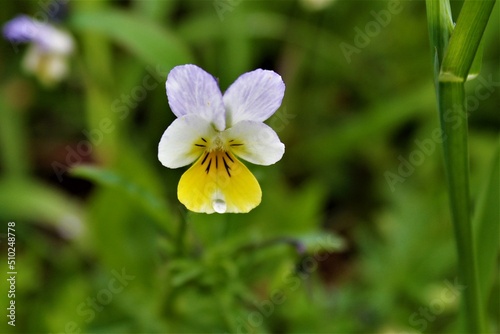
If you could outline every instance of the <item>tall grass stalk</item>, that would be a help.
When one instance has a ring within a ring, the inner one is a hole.
[[[444,160],[449,194],[451,212],[457,248],[460,282],[466,286],[463,297],[463,311],[468,333],[482,333],[486,331],[485,320],[480,292],[477,263],[477,256],[471,221],[471,210],[469,184],[468,128],[464,85],[477,54],[483,33],[494,5],[495,0],[472,1],[465,1],[454,28],[452,19],[450,5],[448,0],[426,0],[430,40],[434,58],[434,74],[440,121],[443,139]]]

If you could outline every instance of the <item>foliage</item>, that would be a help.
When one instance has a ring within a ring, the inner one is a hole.
[[[45,87],[20,67],[27,46],[0,42],[0,152],[2,176],[0,180],[1,270],[7,274],[7,222],[16,222],[16,328],[0,322],[0,332],[41,333],[160,333],[226,332],[237,333],[457,333],[462,325],[458,319],[461,296],[468,292],[457,282],[459,269],[448,202],[445,172],[442,167],[442,139],[436,109],[425,3],[389,1],[332,1],[324,8],[312,10],[311,1],[102,1],[14,1],[2,3],[1,24],[22,12],[42,20],[55,15],[78,42],[69,77],[55,87]],[[162,133],[175,117],[169,109],[164,87],[166,76],[173,66],[193,62],[216,76],[223,90],[241,74],[259,67],[274,70],[282,76],[286,85],[284,104],[267,123],[276,130],[286,147],[284,159],[267,168],[247,164],[263,188],[262,204],[248,214],[206,215],[187,212],[177,199],[176,188],[184,169],[168,170],[157,161],[157,146]],[[499,20],[497,3],[482,36],[482,66],[458,64],[457,77],[467,78],[463,68],[471,69],[476,78],[464,84],[462,99],[468,107],[468,153],[472,227],[476,244],[488,254],[476,260],[486,327],[491,332],[498,331],[498,237],[498,174],[499,82]],[[0,285],[2,309],[7,309],[9,282],[2,278]],[[458,17],[461,3],[451,2],[450,19]],[[462,117],[451,117],[450,127],[465,125]],[[440,38],[439,52],[445,48],[451,33]],[[454,52],[448,65],[461,60]]]

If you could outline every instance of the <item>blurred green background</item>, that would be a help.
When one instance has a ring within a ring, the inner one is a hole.
[[[0,133],[1,155],[0,206],[1,309],[8,313],[7,223],[15,221],[16,275],[16,327],[9,326],[4,315],[0,332],[14,333],[456,333],[461,323],[458,313],[462,286],[457,283],[456,255],[445,184],[434,89],[424,1],[313,1],[197,0],[41,1],[2,1],[1,24],[24,12],[40,20],[53,21],[74,35],[76,43],[68,77],[56,86],[46,86],[20,68],[27,46],[0,41]],[[282,160],[270,167],[248,165],[262,186],[262,204],[248,214],[206,215],[187,212],[176,198],[177,183],[185,169],[166,170],[157,160],[157,146],[162,133],[175,118],[169,108],[163,83],[173,66],[193,62],[218,78],[223,91],[240,75],[257,68],[272,69],[282,76],[287,88],[282,106],[267,123],[274,128],[287,148]],[[500,92],[500,12],[497,3],[484,37],[484,60],[481,75],[467,84],[469,110],[471,190],[475,204],[492,174],[498,143]],[[486,265],[488,323],[495,332],[499,330],[499,302],[498,255],[495,262]],[[462,2],[451,2],[456,17]],[[68,165],[81,165],[67,171]]]

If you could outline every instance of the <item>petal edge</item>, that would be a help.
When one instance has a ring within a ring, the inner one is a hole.
[[[210,139],[214,137],[216,132],[208,121],[196,115],[186,115],[175,120],[165,131],[160,140],[158,147],[158,159],[165,167],[172,168],[176,168],[188,165],[197,159],[204,152],[204,147],[198,145],[204,145],[204,142],[197,143],[202,138]]]
[[[280,75],[269,70],[258,69],[241,75],[224,93],[223,100],[226,111],[226,126],[228,127],[244,120],[249,120],[262,122],[269,118],[280,106],[284,97],[285,85]]]
[[[270,165],[275,163],[281,159],[285,150],[285,145],[280,140],[278,136],[274,130],[264,123],[251,121],[241,121],[224,132],[225,138],[234,154],[245,160],[258,165]]]
[[[173,113],[178,117],[192,114],[200,116],[213,123],[218,130],[224,130],[225,126],[225,112],[221,93],[216,80],[214,77],[196,65],[188,64],[174,67],[168,75],[165,85],[169,104]]]

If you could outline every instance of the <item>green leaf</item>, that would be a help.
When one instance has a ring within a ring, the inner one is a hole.
[[[480,197],[477,202],[477,210],[474,215],[473,224],[475,234],[478,268],[482,299],[485,304],[488,302],[488,294],[494,281],[495,269],[495,265],[500,249],[499,245],[500,225],[500,212],[499,208],[500,198],[500,146],[496,152],[492,164],[491,172],[485,180],[484,187]]]
[[[450,36],[453,30],[453,23],[450,5],[448,1],[436,0],[426,0],[427,17],[430,42],[433,51],[435,68],[439,71],[440,65],[444,56],[444,54],[448,44]]]
[[[452,34],[442,62],[439,78],[440,81],[464,82],[467,78],[481,41],[482,36],[486,27],[494,5],[496,0],[467,0],[464,4],[461,10],[454,30]]]
[[[174,288],[178,288],[183,285],[198,277],[203,273],[204,269],[202,265],[199,261],[188,259],[175,259],[170,262],[168,267],[169,273],[171,277],[171,283]]]
[[[324,232],[317,232],[302,236],[296,239],[298,242],[302,243],[305,248],[306,252],[312,252],[316,253],[323,252],[337,252],[345,249],[346,245],[345,240],[338,235],[330,233]]]
[[[109,39],[105,36],[92,31],[84,30],[79,35],[79,55],[84,68],[82,72],[86,89],[84,90],[85,98],[85,110],[87,125],[90,132],[101,131],[101,123],[106,122],[111,123],[111,130],[106,131],[106,135],[101,135],[99,139],[93,140],[94,157],[103,164],[111,165],[116,160],[122,123],[117,113],[109,112],[111,106],[113,102],[113,97],[117,95],[116,86],[117,88],[114,70],[113,49]],[[105,8],[107,4],[101,0],[96,0],[92,1],[81,1],[75,3],[74,13],[86,12],[90,10],[95,11]]]
[[[131,182],[131,181],[118,173],[114,171],[100,168],[88,165],[78,165],[71,170],[71,175],[93,181],[99,184],[117,189],[126,194],[131,198],[140,203],[145,210],[164,228],[166,233],[169,234],[170,217],[169,213],[170,211],[166,204],[156,195],[146,188],[136,183]]]
[[[70,26],[74,29],[80,31],[91,31],[100,33],[121,44],[146,63],[155,66],[159,66],[170,68],[176,65],[193,62],[193,58],[187,47],[171,33],[153,22],[142,17],[112,9],[95,11],[78,11],[73,14],[69,21]]]
[[[321,166],[331,169],[330,165],[333,161],[337,161],[352,153],[353,149],[364,146],[375,138],[382,132],[389,132],[401,124],[415,117],[422,115],[422,111],[430,110],[433,106],[432,98],[433,90],[431,84],[427,84],[420,87],[416,87],[412,90],[399,94],[393,98],[384,101],[374,105],[347,120],[333,126],[331,131],[316,134],[307,140],[301,141],[295,144],[294,150],[286,153],[290,155],[294,155],[294,159],[302,159],[304,165],[315,168]],[[315,151],[312,153],[309,147],[316,147]],[[300,157],[308,157],[304,160]],[[324,143],[331,143],[325,146]]]
[[[468,74],[467,79],[468,81],[471,80],[475,79],[480,73],[482,66],[483,54],[484,44],[482,41],[479,46],[475,57]]]
[[[154,1],[134,0],[133,5],[134,9],[139,12],[155,21],[161,22],[164,17],[168,17],[175,8],[177,4],[175,1]]]
[[[37,181],[28,179],[17,179],[0,180],[0,211],[5,218],[16,220],[26,220],[40,222],[48,224],[70,234],[80,229],[79,225],[82,219],[82,213],[77,203],[71,200],[59,191]]]
[[[28,162],[29,160],[26,147],[27,147],[25,130],[22,117],[23,113],[20,112],[9,103],[5,95],[1,93],[0,98],[0,158],[4,168],[4,172],[11,176],[20,176],[26,173],[28,169]]]

